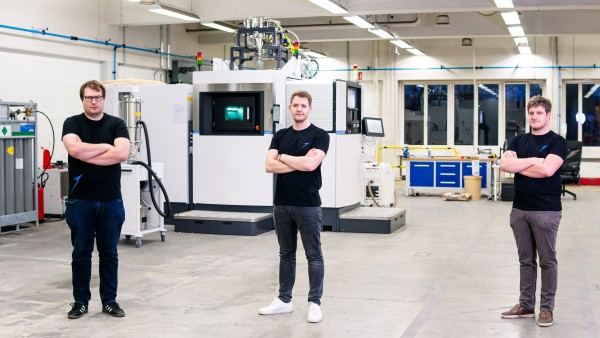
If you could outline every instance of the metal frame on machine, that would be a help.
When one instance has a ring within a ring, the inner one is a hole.
[[[285,64],[289,59],[289,49],[280,45],[282,38],[281,33],[278,33],[276,27],[259,27],[255,28],[241,28],[237,30],[236,39],[236,46],[230,48],[230,67],[233,71],[235,63],[235,60],[239,60],[238,66],[240,70],[243,69],[243,62],[252,60],[255,56],[245,57],[245,52],[256,52],[256,48],[248,48],[248,36],[254,34],[259,33],[264,33],[269,36],[278,38],[272,40],[272,44],[265,47],[266,51],[265,57],[269,59],[275,59],[277,62],[277,67],[278,69],[282,67],[282,60]],[[240,43],[241,36],[244,36],[244,43],[242,46]]]
[[[0,102],[0,166],[2,174],[0,176],[0,228],[9,225],[15,225],[18,231],[21,223],[34,222],[36,227],[39,223],[38,204],[38,196],[35,184],[37,179],[37,157],[34,153],[38,146],[37,139],[37,104],[33,102]],[[17,110],[11,110],[11,107],[18,107]]]

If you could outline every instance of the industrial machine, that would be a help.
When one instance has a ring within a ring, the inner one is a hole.
[[[362,98],[360,85],[354,82],[349,82],[341,80],[305,80],[303,81],[288,81],[286,88],[286,97],[290,97],[293,92],[300,89],[308,90],[313,97],[312,108],[310,122],[330,133],[330,143],[329,150],[321,168],[323,183],[320,193],[322,202],[323,218],[323,225],[326,230],[339,231],[339,215],[345,211],[358,207],[362,199],[362,187],[357,183],[361,181],[362,152],[361,154],[362,138],[361,132]],[[285,118],[289,118],[287,113]]]
[[[363,199],[361,203],[364,206],[371,207],[375,206],[380,207],[395,207],[396,203],[396,199],[394,185],[394,177],[390,163],[378,163],[370,162],[363,165],[364,188]]]
[[[162,183],[164,176],[164,163],[152,162],[150,139],[147,125],[142,118],[142,99],[136,96],[139,87],[132,87],[130,91],[120,91],[114,87],[107,87],[107,105],[108,111],[117,112],[119,117],[125,121],[129,130],[130,144],[130,152],[128,161],[121,165],[122,174],[121,179],[121,186],[123,201],[126,212],[125,220],[120,233],[128,239],[135,236],[137,248],[142,246],[142,237],[146,234],[154,232],[160,232],[161,240],[165,240],[164,218],[169,217],[171,213],[169,197]],[[142,131],[145,133],[142,141]],[[140,154],[144,154],[145,158]]]
[[[39,218],[38,211],[38,193],[33,193],[37,190],[35,184],[37,176],[37,156],[34,155],[37,148],[37,104],[33,102],[8,102],[0,101],[0,228],[9,225],[15,225],[18,231],[21,223],[34,222],[37,227]]]
[[[67,198],[69,191],[69,183],[68,168],[47,168],[45,172],[47,176],[44,187],[44,215],[48,217],[57,217],[61,218],[64,216],[66,208],[65,203],[65,199]]]

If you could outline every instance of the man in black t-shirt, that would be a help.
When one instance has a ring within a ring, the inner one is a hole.
[[[72,280],[74,301],[68,315],[69,319],[76,319],[88,312],[88,303],[91,298],[90,286],[91,272],[91,259],[95,239],[99,255],[100,295],[102,303],[102,312],[122,318],[125,314],[116,301],[118,260],[117,246],[125,216],[120,186],[121,170],[120,163],[128,159],[130,144],[126,123],[121,119],[104,113],[104,100],[106,92],[104,86],[95,80],[83,84],[80,89],[80,98],[83,104],[84,113],[67,118],[63,126],[62,140],[68,152],[69,192],[66,204],[65,219],[71,231],[72,255]]]
[[[274,135],[266,157],[266,172],[276,174],[276,182],[273,214],[279,246],[280,263],[279,268],[279,295],[267,306],[259,309],[259,314],[266,315],[293,312],[292,291],[295,280],[297,235],[299,231],[308,262],[308,269],[310,289],[308,296],[308,322],[315,323],[322,321],[322,313],[320,307],[323,290],[324,266],[320,237],[322,220],[321,203],[319,192],[322,184],[321,175],[321,164],[325,157],[329,146],[329,135],[323,130],[310,123],[308,117],[312,109],[312,96],[307,91],[296,91],[291,95],[289,108],[293,121],[293,126],[279,131]]]
[[[531,132],[514,137],[511,141],[500,162],[500,170],[514,174],[515,197],[510,217],[510,224],[517,244],[520,266],[520,294],[519,303],[509,310],[501,314],[503,318],[535,317],[535,300],[537,273],[536,253],[539,257],[541,272],[541,292],[540,311],[537,322],[539,326],[553,326],[553,316],[554,300],[557,287],[557,270],[556,247],[557,233],[562,214],[561,197],[562,180],[558,171],[564,161],[567,151],[565,139],[550,130],[551,110],[551,101],[541,96],[534,96],[529,101],[527,107]]]

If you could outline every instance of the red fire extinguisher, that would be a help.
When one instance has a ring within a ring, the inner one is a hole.
[[[38,183],[37,193],[38,199],[38,221],[40,222],[44,222],[44,191],[40,184]]]
[[[49,150],[42,147],[43,151],[43,156],[42,167],[43,169],[47,169],[51,168],[51,154]]]

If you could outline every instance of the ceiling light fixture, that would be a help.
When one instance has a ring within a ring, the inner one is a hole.
[[[155,0],[154,4],[148,7],[148,10],[152,12],[172,17],[182,20],[190,22],[199,22],[200,18],[195,13],[173,7],[172,6],[163,4]]]
[[[470,38],[463,38],[461,42],[461,46],[468,47],[474,46],[473,45],[473,40]]]
[[[512,0],[494,0],[495,3],[498,8],[514,8],[514,6]]]
[[[202,22],[201,24],[208,27],[219,30],[224,31],[229,33],[233,33],[237,30],[233,28],[219,23],[211,22]]]
[[[512,12],[505,12],[501,13],[501,15],[506,25],[520,25],[520,21],[518,12],[514,11]]]
[[[304,49],[300,51],[306,55],[313,58],[325,58],[328,56],[322,52],[314,50],[308,49]]]
[[[450,21],[449,16],[445,13],[441,13],[443,14],[438,14],[436,17],[436,21],[435,25],[438,26],[446,26],[450,25]]]
[[[405,49],[409,52],[417,56],[423,56],[426,54],[421,51],[415,48],[407,48],[409,49]]]
[[[394,36],[375,23],[374,28],[369,29],[369,33],[370,32],[384,39],[392,39],[395,37]]]
[[[529,46],[525,45],[519,45],[518,48],[520,54],[532,54],[532,52]]]
[[[528,45],[528,41],[527,37],[523,37],[518,37],[514,38],[515,43],[517,46],[522,45]]]
[[[592,96],[600,86],[599,84],[596,84],[592,87],[591,87],[589,91],[585,94],[584,98],[586,98],[586,99]]]
[[[402,40],[398,39],[400,40],[391,40],[390,42],[395,45],[402,48],[406,49],[410,48],[414,48],[414,47],[407,43]]]
[[[520,26],[509,26],[508,29],[512,37],[521,37],[525,36],[523,28]]]
[[[327,10],[332,13],[337,14],[344,14],[349,12],[346,9],[339,5],[331,1],[327,0],[308,0],[311,2]]]
[[[352,23],[361,28],[374,28],[375,26],[366,20],[359,16],[344,16],[344,19]]]

